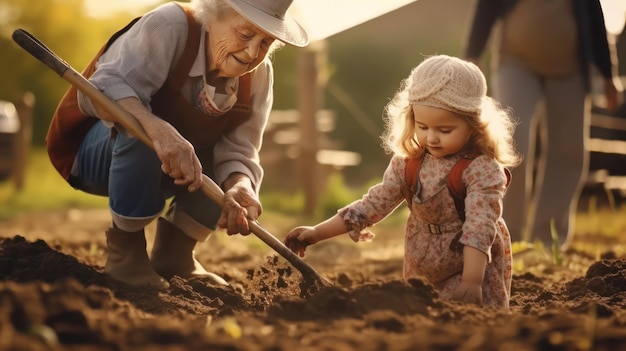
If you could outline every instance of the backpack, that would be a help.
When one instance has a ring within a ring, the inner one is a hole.
[[[456,164],[452,168],[447,178],[447,186],[450,193],[453,198],[457,212],[462,221],[465,221],[465,207],[464,202],[466,194],[466,189],[462,179],[463,172],[469,165],[480,154],[471,153],[458,160]],[[416,158],[405,158],[405,185],[403,192],[405,198],[410,209],[412,203],[412,199],[416,189],[418,172],[423,161],[423,156]],[[507,180],[507,187],[510,182],[511,178],[510,171],[505,168]]]
[[[78,106],[76,86],[71,86],[62,98],[53,114],[46,137],[46,147],[50,161],[55,168],[64,179],[69,180],[75,157],[84,138],[91,128],[99,119],[95,117],[84,115]],[[200,25],[194,18],[189,6],[182,3],[177,3],[184,11],[187,18],[189,33],[184,51],[176,67],[178,75],[184,68],[186,73],[193,62],[197,53],[200,40],[200,33],[195,28]],[[137,17],[113,35],[101,48],[85,69],[81,73],[85,78],[89,78],[94,73],[97,61],[100,57],[112,44],[115,40],[130,29],[141,17]],[[243,76],[247,79],[241,84],[240,93],[249,95],[249,76]],[[240,123],[242,118],[232,118],[233,123]],[[231,119],[221,119],[221,121],[231,121]],[[244,108],[241,113],[247,113]],[[155,101],[159,100],[157,96]],[[170,100],[168,104],[172,105]],[[203,119],[209,121],[213,120]]]
[[[84,137],[95,123],[98,121],[98,118],[86,115],[81,112],[78,106],[77,95],[77,88],[71,85],[62,98],[54,112],[46,137],[46,148],[50,159],[53,165],[64,178],[68,179],[74,162],[74,158]],[[81,73],[86,78],[90,77],[95,70],[96,61],[108,48],[116,39],[134,25],[139,18],[135,18],[126,26],[114,34],[100,50]],[[58,117],[62,115],[63,119]]]

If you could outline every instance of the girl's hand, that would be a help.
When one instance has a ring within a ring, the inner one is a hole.
[[[484,274],[488,259],[487,255],[475,248],[466,245],[463,249],[463,256],[464,264],[461,283],[453,293],[452,298],[458,301],[480,305],[482,305],[482,283],[484,279]]]
[[[317,237],[317,233],[314,227],[306,226],[298,227],[291,230],[288,234],[285,240],[285,245],[292,251],[297,254],[301,257],[304,257],[306,248],[308,246],[316,243],[320,240]]]
[[[452,298],[454,300],[466,303],[475,304],[481,306],[482,304],[482,289],[481,284],[477,283],[470,283],[462,281],[461,283],[453,293]]]

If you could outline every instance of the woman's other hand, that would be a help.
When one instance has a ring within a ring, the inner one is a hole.
[[[231,235],[239,233],[243,235],[251,234],[248,221],[254,221],[262,214],[262,206],[257,197],[257,195],[253,188],[251,181],[244,174],[235,173],[229,177],[225,183],[226,191],[224,195],[224,203],[221,215],[218,221],[218,226],[226,229],[228,234]]]

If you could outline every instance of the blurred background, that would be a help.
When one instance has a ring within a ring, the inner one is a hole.
[[[302,49],[286,46],[275,53],[275,97],[274,110],[268,126],[261,157],[266,173],[261,193],[265,207],[276,211],[324,215],[353,200],[381,177],[389,159],[380,146],[383,129],[382,113],[385,105],[398,88],[401,80],[428,54],[461,55],[475,0],[451,0],[386,1],[380,0],[295,0],[295,12],[309,28],[318,28],[309,47]],[[0,155],[0,205],[0,219],[19,207],[23,209],[49,206],[64,201],[65,206],[104,206],[104,199],[85,199],[74,193],[46,162],[44,146],[46,133],[53,111],[69,84],[14,43],[11,36],[15,29],[22,28],[37,37],[79,72],[111,34],[135,17],[165,1],[59,0],[0,0],[0,100],[10,103],[0,108]],[[601,141],[593,144],[592,164],[594,180],[590,182],[590,189],[607,195],[612,202],[626,190],[622,176],[626,176],[626,116],[623,109],[612,115],[603,110],[600,98],[596,104],[592,137]],[[621,35],[625,23],[626,0],[604,0],[603,4],[608,28],[613,36],[621,76],[626,76],[626,35]],[[488,67],[490,58],[485,56],[484,68]]]

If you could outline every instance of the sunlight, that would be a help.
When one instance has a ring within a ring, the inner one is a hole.
[[[295,0],[291,12],[309,32],[311,41],[321,40],[409,4],[419,0]],[[132,12],[140,11],[152,5],[157,5],[160,0],[85,0],[85,5],[90,16],[99,17],[105,17],[121,11]],[[620,34],[623,30],[626,19],[626,0],[600,0],[605,17],[607,31],[615,35]]]
[[[158,4],[159,0],[134,0],[130,1],[126,0],[85,0],[85,5],[88,15],[94,17],[106,17],[122,11],[127,12],[134,12],[142,10],[152,5]]]
[[[614,35],[619,35],[623,31],[624,25],[626,21],[626,2],[622,0],[601,0],[601,4],[602,6],[605,19],[605,23],[608,32]]]
[[[418,0],[314,0],[295,0],[290,11],[308,31],[311,41],[321,40],[394,10]],[[132,12],[142,10],[149,6],[158,4],[160,0],[84,0],[89,16],[106,17],[120,11]]]
[[[311,41],[321,40],[397,9],[418,0],[317,0],[313,1],[309,0],[295,0],[292,13],[299,20],[309,33]]]

